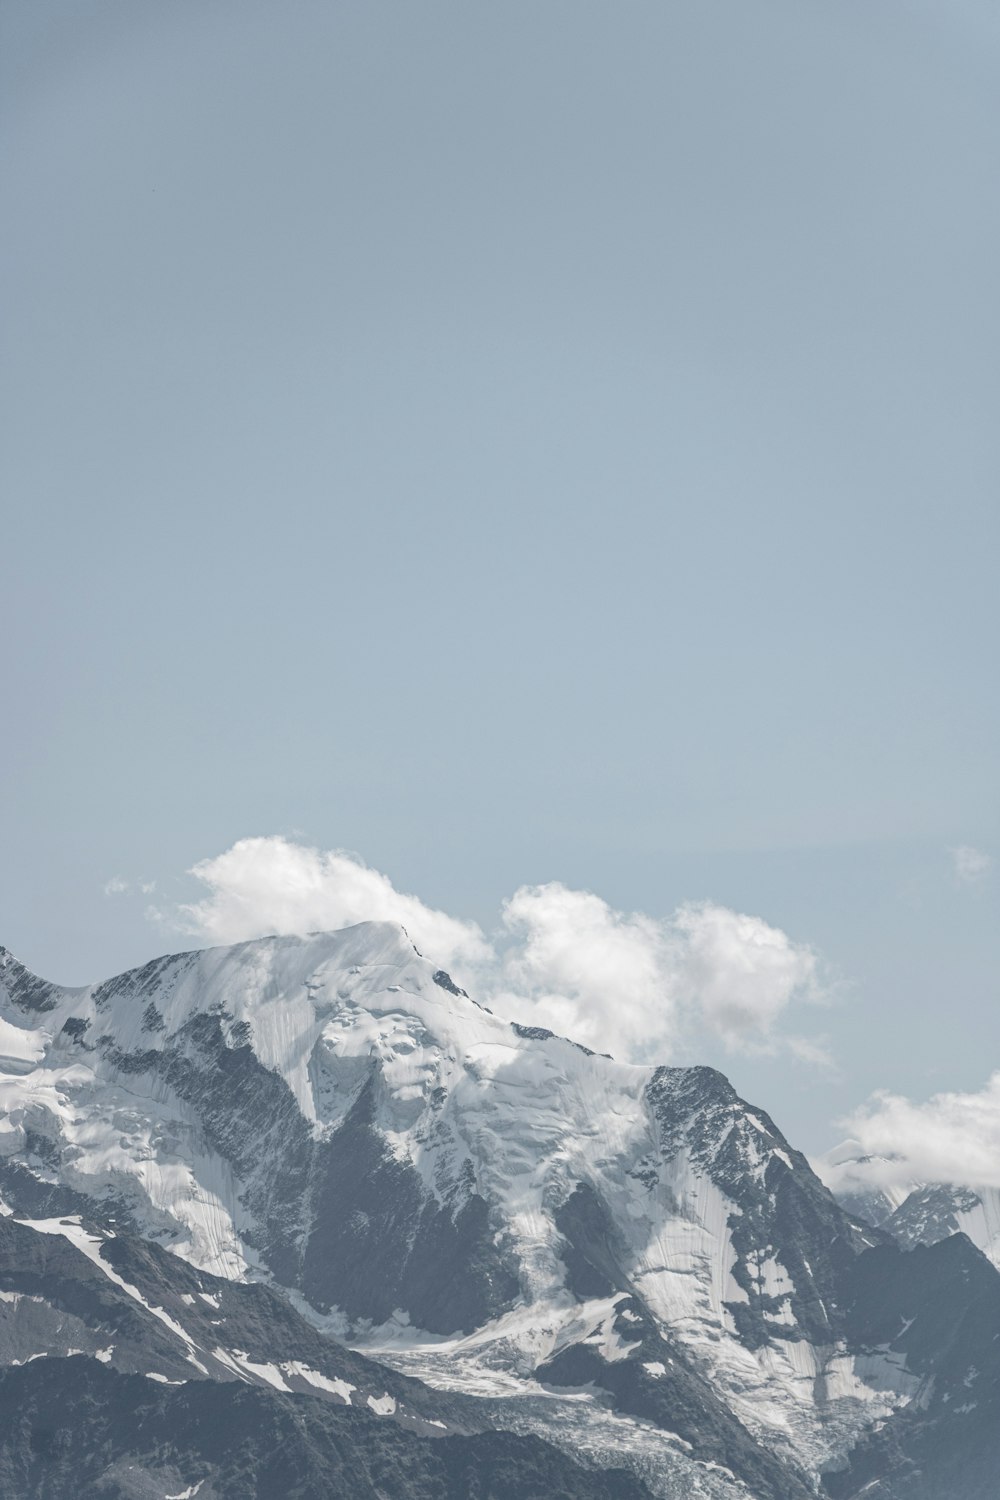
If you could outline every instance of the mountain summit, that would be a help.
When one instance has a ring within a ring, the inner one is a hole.
[[[311,1323],[428,1385],[491,1402],[496,1421],[580,1447],[598,1464],[628,1460],[662,1492],[789,1500],[812,1493],[819,1474],[846,1470],[852,1447],[926,1398],[937,1345],[913,1358],[898,1341],[920,1310],[873,1334],[860,1314],[875,1261],[901,1253],[886,1234],[845,1212],[764,1112],[745,1103],[715,1069],[626,1066],[543,1030],[496,1017],[421,954],[397,924],[367,922],[345,930],[172,955],[94,986],[66,990],[36,978],[0,949],[0,1194],[6,1214],[49,1230],[65,1219],[68,1233],[151,1242],[206,1275],[268,1286],[288,1296]],[[963,1281],[950,1262],[944,1280]]]

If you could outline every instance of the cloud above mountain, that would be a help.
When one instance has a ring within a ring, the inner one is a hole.
[[[400,921],[422,953],[453,972],[477,996],[511,1018],[543,1025],[619,1057],[641,1060],[674,1056],[700,1033],[709,1032],[731,1049],[771,1052],[780,1048],[812,1064],[826,1060],[821,1041],[787,1034],[782,1025],[789,1006],[823,998],[815,952],[762,920],[709,902],[687,903],[665,918],[618,911],[598,895],[557,883],[520,887],[503,905],[495,932],[487,935],[478,924],[430,907],[417,896],[398,891],[389,878],[347,851],[322,851],[279,836],[244,838],[220,855],[199,862],[190,873],[206,888],[203,898],[179,908],[172,920],[190,935],[212,943],[232,943],[272,933],[287,934],[339,928],[366,920]]]
[[[498,972],[491,987],[495,1006],[512,1016],[529,1006],[532,1019],[602,1050],[632,1057],[641,1055],[644,1041],[655,1041],[661,1053],[672,1049],[679,1021],[671,936],[665,925],[642,914],[618,912],[597,895],[552,883],[521,888],[503,905],[503,928],[508,944],[498,956]]]
[[[501,955],[501,986],[494,999],[509,1009],[526,998],[546,1024],[594,1045],[609,1045],[633,1057],[664,1054],[701,1026],[735,1049],[770,1050],[779,1044],[777,1026],[791,1002],[818,998],[817,959],[810,949],[760,919],[709,902],[685,903],[665,920],[615,910],[598,895],[555,884],[521,888],[503,906],[503,923],[512,943]],[[797,1038],[780,1038],[794,1052]],[[819,1046],[809,1061],[823,1060]]]
[[[982,1090],[964,1093],[942,1092],[922,1103],[882,1090],[841,1123],[857,1141],[864,1160],[849,1164],[852,1183],[868,1183],[874,1186],[904,1186],[911,1183],[945,1183],[1000,1187],[1000,1071],[993,1073]],[[837,1173],[823,1172],[828,1182]]]
[[[200,861],[190,872],[209,889],[203,900],[179,908],[183,929],[212,943],[229,944],[269,934],[293,934],[338,929],[368,920],[391,920],[403,924],[418,947],[443,965],[477,963],[489,960],[492,951],[478,926],[430,907],[417,897],[397,891],[388,878],[345,851],[321,851],[278,836],[244,838],[220,855]]]

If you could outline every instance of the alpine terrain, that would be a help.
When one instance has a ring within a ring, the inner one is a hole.
[[[888,1208],[838,1202],[772,1122],[711,1068],[634,1067],[488,1011],[389,923],[365,923],[342,931],[173,955],[93,986],[66,990],[36,977],[0,948],[0,1494],[13,1497],[198,1500],[226,1497],[469,1497],[769,1500],[864,1496],[872,1500],[995,1500],[1000,1462],[1000,1274],[982,1249],[996,1249],[985,1203],[927,1188]]]
[[[901,1245],[933,1244],[958,1232],[966,1234],[996,1266],[1000,1266],[1000,1189],[989,1185],[908,1183],[904,1188],[879,1185],[878,1178],[886,1168],[886,1159],[867,1157],[859,1143],[850,1140],[828,1153],[819,1164],[842,1205],[874,1224],[884,1227]]]

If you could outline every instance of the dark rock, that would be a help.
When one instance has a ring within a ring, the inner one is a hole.
[[[417,1435],[386,1419],[303,1395],[285,1395],[253,1386],[195,1381],[171,1388],[107,1369],[91,1360],[80,1358],[40,1360],[0,1375],[0,1493],[21,1500],[148,1500],[197,1486],[209,1500],[472,1500],[651,1500],[645,1486],[624,1472],[587,1470],[541,1439],[497,1432],[433,1439]]]

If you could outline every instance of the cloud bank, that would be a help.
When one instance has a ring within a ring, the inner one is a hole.
[[[857,1141],[868,1160],[823,1171],[830,1186],[836,1186],[847,1176],[853,1184],[892,1187],[921,1183],[948,1183],[1000,1188],[1000,1072],[995,1072],[980,1092],[936,1094],[921,1104],[883,1090],[841,1123]]]
[[[784,1033],[782,1023],[789,1006],[822,998],[816,954],[761,919],[708,902],[686,903],[665,919],[617,911],[598,895],[554,883],[519,888],[503,905],[496,931],[487,936],[478,924],[427,906],[419,897],[396,890],[389,878],[343,850],[322,851],[277,836],[242,839],[221,855],[199,862],[191,872],[206,889],[203,899],[180,907],[174,924],[206,942],[228,944],[265,935],[331,930],[370,919],[401,922],[421,952],[460,978],[470,992],[511,1018],[545,1026],[626,1060],[667,1060],[707,1031],[731,1049],[772,1052],[780,1048],[809,1063],[827,1061],[820,1042]]]

